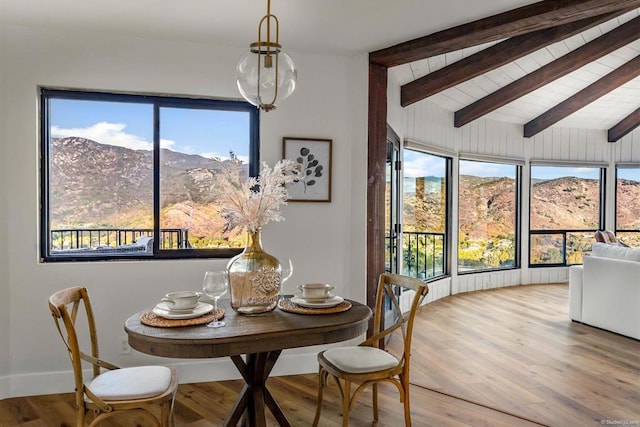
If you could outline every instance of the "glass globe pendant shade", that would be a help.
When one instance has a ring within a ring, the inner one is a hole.
[[[265,42],[258,42],[252,44],[250,49],[241,58],[237,66],[236,82],[241,95],[250,103],[257,106],[265,111],[269,111],[276,108],[276,104],[291,95],[295,90],[297,78],[297,71],[294,63],[290,56],[277,43]]]

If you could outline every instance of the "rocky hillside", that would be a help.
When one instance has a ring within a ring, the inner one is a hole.
[[[636,181],[622,180],[617,193],[619,210],[617,213],[618,217],[618,222],[624,224],[628,224],[627,229],[631,229],[640,230],[640,183]]]
[[[514,212],[515,208],[513,196],[515,185],[514,180],[506,178],[485,178],[462,175],[460,179],[459,216],[459,223],[461,238],[489,240],[493,237],[505,237],[512,233],[514,228]]]
[[[531,197],[532,212],[531,229],[598,229],[598,208],[599,198],[598,181],[571,177],[534,182]],[[462,175],[460,179],[460,190],[459,204],[460,216],[459,225],[462,238],[488,240],[505,235],[513,230],[514,213],[515,209],[513,193],[515,189],[514,180],[503,178],[486,178]],[[424,193],[417,197],[410,193],[405,206],[405,219],[408,224],[415,224],[415,230],[443,231],[440,192],[435,187],[426,185]],[[640,228],[640,183],[623,180],[618,198],[621,206],[619,222],[627,224],[633,224],[636,229]],[[434,180],[426,178],[426,183]]]
[[[585,179],[573,177],[566,177],[557,179],[538,182],[533,184],[531,198],[531,205],[532,209],[531,224],[531,229],[599,229],[599,180]]]
[[[151,228],[153,224],[153,155],[151,151],[135,150],[103,144],[83,138],[70,137],[53,140],[50,149],[51,166],[50,175],[51,182],[50,215],[52,227],[112,227]],[[160,181],[161,207],[161,228],[189,228],[192,236],[207,236],[222,226],[208,197],[213,175],[221,166],[220,161],[196,155],[190,155],[163,149],[160,153],[161,172]]]
[[[71,137],[53,140],[50,155],[51,181],[50,216],[52,228],[71,227],[98,227],[151,228],[153,224],[153,155],[152,151],[134,150],[103,144],[83,138]],[[222,224],[208,196],[214,174],[221,166],[220,161],[163,149],[160,153],[161,173],[161,228],[188,228],[192,237],[202,239],[219,234]],[[489,240],[507,235],[513,230],[515,181],[505,178],[484,178],[472,176],[461,176],[459,205],[461,238]],[[535,182],[531,196],[532,216],[531,225],[533,229],[574,229],[598,227],[598,181],[568,177],[559,179]],[[413,187],[405,185],[405,230],[444,232],[444,213],[441,209],[441,182],[439,178],[427,177],[410,183]],[[620,220],[640,229],[640,182],[623,181],[619,198],[621,207]]]

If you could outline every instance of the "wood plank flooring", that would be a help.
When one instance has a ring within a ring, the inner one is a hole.
[[[512,287],[450,296],[428,305],[420,310],[415,328],[411,380],[412,421],[414,426],[557,426],[640,425],[640,342],[568,320],[567,284]],[[176,424],[180,427],[220,426],[242,387],[240,380],[180,385],[176,403]],[[0,426],[44,427],[73,426],[74,418],[71,393],[0,400]],[[270,378],[269,386],[293,426],[310,426],[313,419],[316,399],[316,374]],[[377,426],[396,427],[403,424],[402,408],[394,388],[381,386],[380,419]],[[340,426],[341,420],[338,388],[333,385],[327,389],[320,426]],[[370,393],[364,393],[351,413],[350,426],[372,426]],[[134,417],[123,417],[116,422],[103,423],[107,427],[144,426],[144,422]],[[269,416],[269,426],[277,425]]]

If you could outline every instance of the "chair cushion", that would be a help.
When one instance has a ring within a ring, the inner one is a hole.
[[[326,359],[335,366],[344,372],[355,373],[374,372],[388,369],[397,366],[399,362],[397,358],[386,351],[374,347],[358,346],[356,347],[340,347],[326,350],[323,354]]]
[[[144,398],[158,395],[166,391],[170,384],[172,375],[170,368],[163,366],[140,366],[106,371],[92,380],[87,386],[95,395],[105,400],[127,400]]]

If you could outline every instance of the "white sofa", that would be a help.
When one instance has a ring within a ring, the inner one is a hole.
[[[603,243],[594,243],[591,256],[585,256],[582,266],[571,266],[569,277],[569,313],[572,320],[607,330],[640,340],[640,249],[625,247]]]

